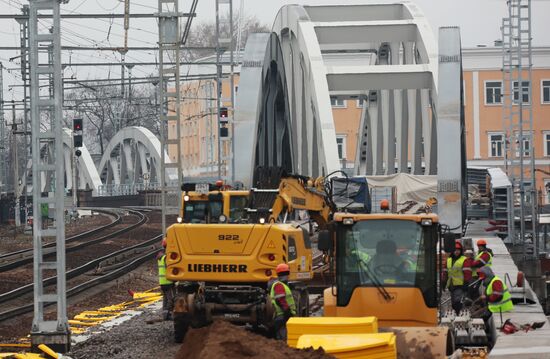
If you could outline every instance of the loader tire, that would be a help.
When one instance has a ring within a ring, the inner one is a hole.
[[[182,343],[186,333],[189,327],[191,320],[190,316],[187,314],[182,314],[178,315],[175,315],[173,320],[174,326],[174,341],[177,343]]]

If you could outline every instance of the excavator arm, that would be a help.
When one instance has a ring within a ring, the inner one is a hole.
[[[325,178],[321,177],[314,179],[297,176],[282,178],[279,187],[279,192],[273,204],[270,219],[271,222],[277,222],[280,215],[298,210],[306,210],[311,218],[321,227],[325,227],[330,218],[331,210],[323,184]]]

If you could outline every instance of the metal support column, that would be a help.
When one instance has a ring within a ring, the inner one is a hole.
[[[234,102],[234,72],[233,11],[232,0],[216,0],[216,55],[217,77],[217,114],[218,130],[217,134],[218,142],[218,177],[233,182],[234,178],[234,159],[233,155],[234,151],[233,136]],[[223,65],[228,63],[221,56],[226,53],[229,57],[230,74],[229,79],[229,88],[230,98],[223,98],[223,85],[224,81],[223,72]],[[221,108],[225,106],[228,110],[228,118],[221,118]],[[225,137],[222,136],[222,131],[227,131]],[[228,165],[230,166],[230,173],[228,170]]]
[[[29,47],[28,43],[29,39],[29,30],[28,23],[29,5],[23,5],[21,10],[25,18],[17,20],[20,25],[20,42],[21,76],[23,84],[23,109],[24,113],[23,128],[25,148],[24,159],[25,166],[22,175],[22,184],[21,188],[24,192],[25,217],[23,219],[26,226],[28,213],[28,202],[27,198],[28,194],[28,189],[32,183],[28,182],[33,179],[28,174],[27,163],[29,162],[30,154],[30,147],[29,140],[30,128],[29,123],[28,92],[29,88],[28,84],[29,78],[29,64],[28,53]]]
[[[34,315],[31,332],[31,342],[34,348],[39,344],[46,344],[59,352],[67,352],[70,348],[70,337],[66,309],[65,242],[64,199],[64,161],[58,159],[63,159],[62,122],[62,78],[60,36],[60,2],[56,0],[30,0],[29,34],[30,44],[30,72],[31,88],[30,92],[32,141],[33,205],[34,214],[33,229],[34,264]],[[55,237],[56,249],[56,258],[45,262],[43,250],[44,239]],[[43,284],[44,271],[56,271],[57,281],[55,287],[46,289]],[[56,304],[55,319],[45,319],[45,307],[50,304]],[[39,15],[49,15],[52,19],[42,19],[40,24],[46,26],[38,26]],[[47,179],[51,179],[51,186],[42,190]]]
[[[6,161],[5,155],[6,151],[5,122],[4,113],[4,106],[3,75],[3,65],[0,61],[0,191],[4,192],[6,189],[7,178],[4,164]]]
[[[159,76],[160,122],[161,158],[160,164],[161,172],[161,195],[163,236],[166,232],[166,219],[167,215],[180,213],[181,204],[180,187],[182,180],[181,151],[181,125],[180,112],[181,108],[180,79],[180,57],[181,39],[178,6],[178,0],[158,0],[159,20]],[[174,65],[168,65],[164,62],[174,63]]]
[[[509,211],[509,235],[514,243],[523,244],[523,256],[527,257],[526,238],[529,233],[533,240],[533,256],[538,257],[538,240],[537,225],[538,221],[535,173],[535,163],[533,123],[532,110],[530,104],[532,100],[532,87],[531,10],[531,0],[508,0],[508,17],[503,19],[502,27],[503,57],[503,124],[506,135],[505,148],[505,168],[515,189],[514,193],[519,193],[519,239],[515,234],[513,226],[515,222],[515,194],[510,202],[511,207]],[[526,218],[531,218],[530,225],[526,224]]]

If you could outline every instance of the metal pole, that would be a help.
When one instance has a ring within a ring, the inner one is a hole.
[[[181,38],[178,11],[178,0],[158,0],[159,20],[159,78],[160,120],[161,160],[160,166],[162,221],[163,235],[166,235],[166,218],[168,214],[181,214],[181,196],[179,196],[179,187],[182,181],[181,150],[181,128],[180,59]],[[174,187],[174,183],[168,183],[167,176],[167,168],[173,180],[177,178],[178,185]],[[166,201],[169,188],[172,200],[170,204]],[[173,67],[165,63],[165,58],[173,62]],[[172,154],[172,159],[166,158],[167,154]],[[174,206],[174,197],[178,205]]]
[[[1,187],[0,191],[6,191],[7,183],[7,178],[5,168],[5,164],[6,160],[5,155],[6,148],[5,137],[5,121],[3,105],[4,105],[3,76],[3,64],[0,62],[0,116],[0,170],[0,185]]]
[[[12,125],[13,161],[13,171],[14,175],[13,184],[15,200],[14,210],[15,226],[19,227],[21,226],[20,209],[19,183],[18,160],[18,154],[17,133],[16,135],[17,129],[15,105],[13,103],[12,112]]]
[[[33,194],[33,234],[34,314],[31,332],[31,344],[34,349],[40,344],[46,344],[57,352],[66,353],[70,348],[70,333],[68,325],[66,304],[65,247],[64,160],[63,141],[62,104],[62,85],[60,17],[60,0],[30,0],[29,18],[30,98],[31,102]],[[56,251],[55,259],[45,260],[43,250],[44,239],[55,237]],[[55,270],[57,278],[56,287],[52,290],[45,291],[43,281],[45,270]],[[47,303],[56,303],[56,319],[46,319],[44,309]],[[38,17],[46,12],[52,19],[47,28],[38,27]],[[43,226],[42,206],[48,209],[46,216],[54,219],[52,223],[46,222]],[[49,84],[49,91],[40,92],[40,82]],[[48,185],[47,192],[43,194],[42,189]],[[42,183],[44,178],[48,179],[46,183]],[[49,147],[50,151],[41,151]]]
[[[24,223],[27,224],[28,210],[28,206],[27,208],[28,200],[28,169],[27,164],[29,160],[30,153],[29,148],[29,139],[26,133],[30,133],[29,128],[28,90],[28,18],[26,19],[18,19],[20,26],[20,41],[21,75],[23,83],[23,104],[24,124],[23,126],[25,149],[23,180],[24,198]],[[22,13],[28,17],[29,11],[29,5],[22,5]]]
[[[235,178],[235,159],[234,155],[235,151],[234,130],[235,117],[234,119],[235,109],[235,94],[234,71],[234,57],[233,30],[233,11],[232,0],[229,0],[229,4],[230,10],[229,9],[230,19],[229,18],[230,26],[230,37],[231,41],[230,50],[230,84],[231,88],[230,92],[231,96],[231,124],[230,128],[231,134],[230,138],[231,140],[231,151],[230,155],[231,161],[231,182],[234,186]],[[237,50],[239,50],[239,44],[237,44]],[[239,15],[242,16],[242,14]]]
[[[78,189],[77,182],[77,157],[75,154],[74,140],[71,157],[72,155],[72,178],[73,176],[72,185],[73,209],[73,215],[77,216],[76,215],[77,209],[77,193]]]
[[[220,119],[221,108],[222,86],[222,66],[220,63],[220,54],[221,50],[220,45],[220,32],[219,25],[220,27],[219,14],[219,2],[220,1],[216,0],[216,37],[217,41],[216,46],[216,60],[217,78],[216,76],[217,83],[216,87],[217,95],[217,105],[216,124],[215,128],[217,128],[216,137],[217,135],[217,150],[218,178],[221,178],[221,167],[222,163],[221,156]]]

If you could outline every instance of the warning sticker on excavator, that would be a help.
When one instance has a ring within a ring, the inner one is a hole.
[[[267,248],[275,248],[275,245],[272,239],[268,244]]]

